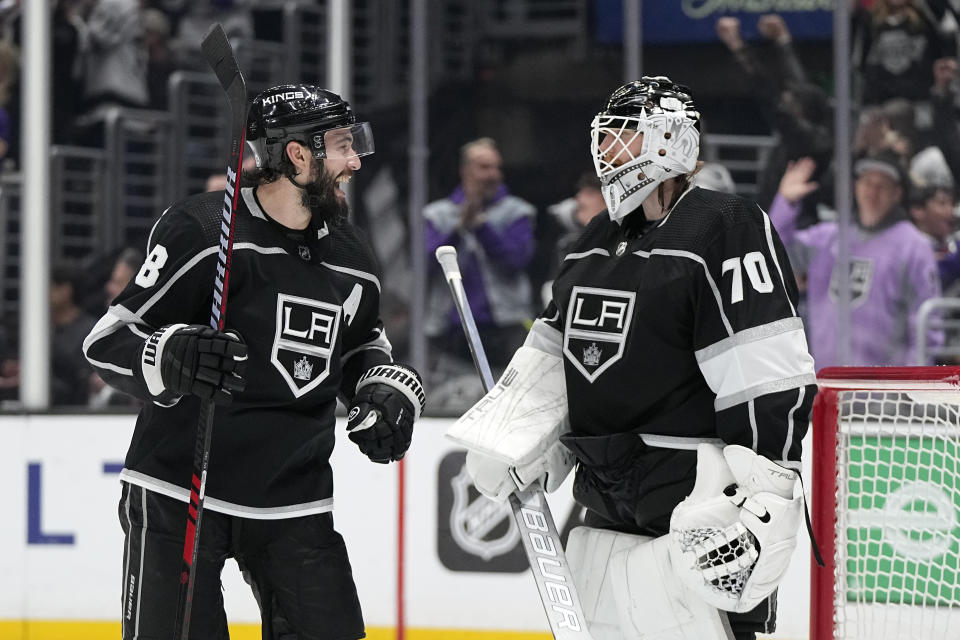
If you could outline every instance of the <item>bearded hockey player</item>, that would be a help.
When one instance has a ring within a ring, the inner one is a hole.
[[[260,94],[251,105],[246,134],[258,162],[239,194],[225,333],[208,328],[219,242],[223,192],[194,196],[170,206],[151,230],[145,264],[86,339],[83,351],[105,381],[144,400],[124,465],[119,516],[125,535],[123,590],[123,638],[170,638],[174,632],[188,490],[201,397],[216,400],[205,514],[201,534],[190,638],[226,639],[228,635],[219,577],[226,558],[235,557],[258,601],[262,616],[262,637],[346,640],[365,637],[363,619],[343,540],[333,527],[332,472],[329,459],[334,446],[335,408],[338,394],[349,407],[348,435],[371,460],[382,464],[403,457],[425,399],[418,374],[394,362],[379,315],[380,278],[369,243],[359,230],[346,222],[347,204],[338,183],[348,182],[374,148],[370,124],[358,121],[348,103],[335,94],[310,85],[282,85]]]
[[[553,297],[496,387],[454,425],[449,435],[468,448],[467,467],[481,493],[498,500],[539,481],[548,491],[558,487],[576,460],[574,498],[586,508],[586,526],[573,530],[566,550],[593,638],[600,640],[744,640],[775,628],[775,591],[793,551],[802,513],[802,496],[794,494],[802,445],[816,388],[814,368],[797,311],[797,288],[786,253],[765,212],[748,200],[691,186],[699,151],[699,116],[688,90],[664,77],[646,77],[617,89],[593,121],[591,148],[608,213],[595,217],[567,256],[552,289]]]

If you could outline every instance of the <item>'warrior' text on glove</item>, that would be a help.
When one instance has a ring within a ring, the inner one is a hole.
[[[143,379],[151,395],[155,397],[158,403],[173,401],[184,395],[194,395],[204,399],[211,399],[218,404],[230,404],[234,393],[242,392],[245,386],[243,374],[247,357],[247,347],[237,334],[223,332],[201,325],[174,324],[163,327],[148,338],[141,350],[139,361]]]
[[[350,440],[357,444],[361,451],[374,462],[383,463],[400,460],[411,443],[414,423],[419,417],[425,405],[425,396],[419,374],[411,368],[394,363],[372,367],[360,378],[348,417],[348,431]]]

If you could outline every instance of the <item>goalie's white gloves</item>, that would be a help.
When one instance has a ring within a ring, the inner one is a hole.
[[[518,466],[513,466],[492,457],[476,451],[468,451],[466,458],[466,469],[480,493],[493,500],[500,502],[506,501],[510,494],[516,491],[524,491],[539,482],[543,489],[548,492],[555,491],[563,482],[572,468],[575,461],[573,454],[558,440],[542,454],[529,463]]]
[[[559,441],[560,435],[569,430],[566,393],[562,359],[558,356],[524,345],[516,353],[496,385],[452,426],[445,435],[468,449],[467,470],[480,492],[494,500],[503,501],[514,491],[528,488],[539,480],[548,491],[559,486],[573,467],[574,457]]]
[[[793,497],[797,474],[744,447],[733,445],[720,449],[714,445],[702,444],[698,447],[697,481],[690,495],[673,510],[670,529],[672,560],[681,580],[707,603],[726,611],[743,612],[751,610],[772,593],[783,578],[792,555],[803,510],[802,496]]]

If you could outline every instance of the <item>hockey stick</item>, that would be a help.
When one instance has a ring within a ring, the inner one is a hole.
[[[210,326],[219,330],[224,328],[235,227],[234,223],[239,191],[237,187],[242,168],[247,110],[247,96],[246,85],[222,25],[215,23],[203,39],[201,50],[226,94],[231,110],[230,130],[231,134],[230,160],[227,166],[227,183],[222,209],[220,248],[214,284]],[[182,560],[175,640],[188,640],[199,543],[215,406],[212,400],[203,400],[201,404],[197,429],[186,530]]]
[[[541,487],[535,484],[527,490],[510,494],[509,501],[513,516],[520,531],[524,550],[528,560],[554,637],[558,640],[590,640],[580,601],[555,523]],[[442,268],[464,328],[470,351],[483,384],[484,390],[488,392],[494,387],[494,381],[463,286],[455,248],[447,245],[437,248],[436,257]]]

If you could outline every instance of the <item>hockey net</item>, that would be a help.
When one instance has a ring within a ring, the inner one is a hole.
[[[819,373],[820,390],[814,406],[813,485],[813,528],[827,567],[813,565],[811,584],[811,640],[871,640],[960,638],[960,367],[919,367],[915,368],[828,368]]]

